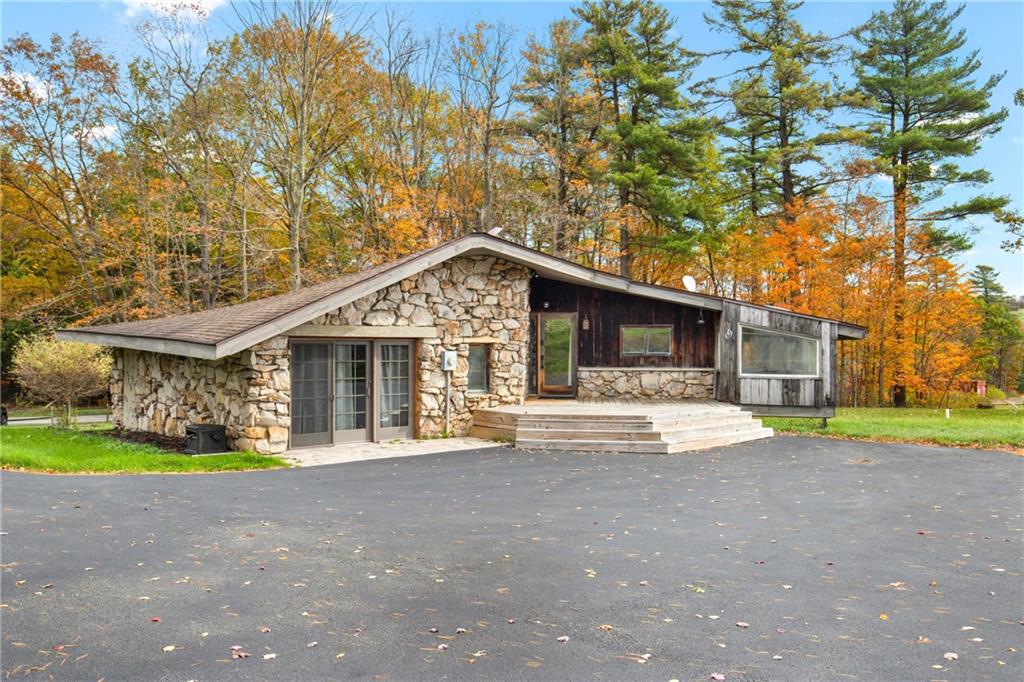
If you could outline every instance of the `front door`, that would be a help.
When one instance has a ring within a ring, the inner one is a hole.
[[[413,344],[408,341],[303,341],[292,341],[292,428],[291,443],[292,447],[410,437],[414,435],[412,401],[412,366]]]
[[[570,396],[575,394],[576,376],[576,313],[538,313],[538,393],[542,396]]]

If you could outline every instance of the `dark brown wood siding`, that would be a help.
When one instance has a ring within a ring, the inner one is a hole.
[[[703,311],[704,324],[699,324],[700,310],[696,308],[536,277],[531,284],[531,309],[535,312],[578,312],[579,337],[578,364],[582,367],[689,367],[713,368],[715,363],[717,311]],[[619,326],[631,324],[671,324],[673,328],[673,352],[671,356],[622,356],[619,351],[620,339]]]

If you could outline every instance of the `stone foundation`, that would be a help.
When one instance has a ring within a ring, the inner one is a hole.
[[[207,360],[125,349],[116,350],[110,386],[112,415],[115,425],[131,430],[152,432],[170,436],[185,436],[185,425],[208,423],[225,425],[229,444],[233,449],[272,453],[284,452],[287,448],[290,423],[290,355],[285,337],[276,337],[235,355],[217,360]]]
[[[648,368],[591,368],[579,367],[578,372],[578,398],[591,398],[700,399],[714,399],[714,369]]]

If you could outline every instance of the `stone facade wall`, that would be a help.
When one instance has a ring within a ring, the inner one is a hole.
[[[526,268],[489,257],[457,257],[311,321],[318,325],[436,326],[440,335],[418,340],[419,354],[415,361],[420,436],[437,436],[444,431],[444,374],[439,367],[441,350],[457,350],[459,360],[451,382],[450,434],[467,434],[473,408],[523,402],[527,380],[530,272]],[[124,349],[117,351],[111,382],[111,404],[115,422],[123,428],[183,437],[187,423],[225,423],[230,446],[236,449],[250,449],[269,454],[286,451],[291,423],[290,358],[287,335],[281,335],[235,355],[215,361]],[[468,356],[471,339],[491,345],[489,392],[480,394],[468,392]]]
[[[714,369],[635,368],[593,368],[579,367],[578,372],[578,398],[620,398],[677,399],[683,398],[710,399],[714,398]]]
[[[285,337],[276,337],[235,355],[217,360],[207,360],[125,349],[116,351],[111,381],[111,408],[115,424],[128,430],[147,431],[170,436],[185,436],[185,425],[206,423],[225,424],[230,447],[241,450],[249,449],[264,453],[279,453],[286,450],[290,425],[290,355]]]
[[[457,367],[451,379],[450,435],[466,435],[471,423],[471,410],[478,408],[521,403],[525,398],[527,380],[530,272],[527,268],[486,256],[463,256],[445,262],[312,321],[316,325],[419,326],[437,326],[440,336],[420,339],[416,362],[419,421],[419,434],[425,438],[444,433],[444,373],[439,366],[442,350],[455,350],[458,355]],[[489,392],[480,394],[468,392],[468,354],[472,340],[490,344]]]

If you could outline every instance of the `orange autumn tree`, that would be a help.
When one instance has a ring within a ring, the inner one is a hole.
[[[810,314],[839,319],[868,327],[868,338],[851,344],[841,344],[839,362],[840,397],[845,405],[882,405],[890,403],[893,382],[899,368],[909,378],[911,401],[920,404],[943,404],[963,381],[977,374],[980,319],[961,271],[948,259],[927,229],[921,229],[911,241],[911,266],[906,290],[913,314],[905,318],[906,348],[897,349],[893,310],[894,278],[889,221],[882,203],[870,197],[850,192],[841,202],[825,198],[793,204],[791,221],[779,219],[770,227],[761,222],[736,231],[727,241],[727,257],[723,262],[724,277],[741,298]]]

